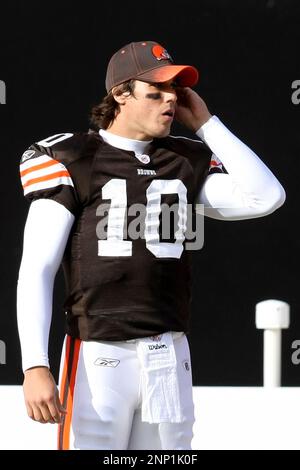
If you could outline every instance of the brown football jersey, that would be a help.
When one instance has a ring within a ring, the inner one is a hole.
[[[193,203],[209,170],[211,152],[203,142],[179,137],[169,137],[153,140],[144,156],[138,159],[133,152],[121,150],[104,142],[97,132],[76,134],[59,134],[32,145],[23,155],[21,163],[21,175],[25,196],[30,201],[42,198],[52,199],[65,206],[76,218],[70,234],[63,259],[63,266],[67,290],[64,306],[67,322],[67,334],[86,340],[104,340],[115,341],[155,335],[167,331],[188,331],[191,290],[191,272],[190,253],[185,248],[184,228],[186,208]],[[163,206],[168,207],[177,207],[170,232],[167,237],[162,230]],[[138,208],[139,222],[136,226]]]

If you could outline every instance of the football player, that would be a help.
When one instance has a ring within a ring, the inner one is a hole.
[[[192,66],[175,64],[166,50],[155,41],[132,42],[115,53],[108,64],[106,79],[107,96],[92,111],[93,130],[86,133],[61,133],[35,143],[22,155],[20,173],[25,196],[31,202],[25,227],[23,252],[18,281],[18,325],[22,351],[25,401],[29,417],[42,423],[59,423],[58,449],[190,449],[194,416],[190,355],[186,335],[189,325],[191,253],[186,248],[187,220],[190,206],[197,213],[204,206],[204,215],[221,220],[235,220],[266,216],[284,204],[285,193],[280,183],[258,156],[228,130],[218,118],[211,115],[204,101],[192,88],[198,82],[198,70]],[[49,367],[47,347],[52,310],[53,283],[62,261],[66,284],[65,312],[66,328],[60,375],[60,397]],[[170,136],[170,128],[175,119],[195,133],[195,139]],[[163,206],[174,208],[173,229],[167,239],[162,230]],[[139,224],[134,225],[136,205],[140,210]]]

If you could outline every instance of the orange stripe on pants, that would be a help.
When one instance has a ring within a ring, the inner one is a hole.
[[[63,370],[60,391],[60,398],[61,402],[66,409],[67,413],[62,416],[62,422],[59,426],[58,431],[58,450],[69,450],[70,446],[70,431],[72,419],[74,391],[77,369],[81,340],[72,338],[67,335],[65,357]]]

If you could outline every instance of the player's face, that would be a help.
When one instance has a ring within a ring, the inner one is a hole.
[[[176,86],[175,80],[171,80],[163,83],[155,83],[151,84],[140,81],[136,81],[134,91],[126,101],[125,106],[121,106],[121,113],[125,112],[128,133],[127,137],[138,140],[150,140],[155,137],[164,137],[168,135],[174,118],[176,101],[177,101]]]

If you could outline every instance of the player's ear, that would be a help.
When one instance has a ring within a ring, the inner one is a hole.
[[[112,89],[112,93],[114,98],[117,103],[121,105],[125,104],[125,103],[127,99],[131,94],[130,91],[126,91],[122,93],[120,93],[120,90],[116,87]]]

